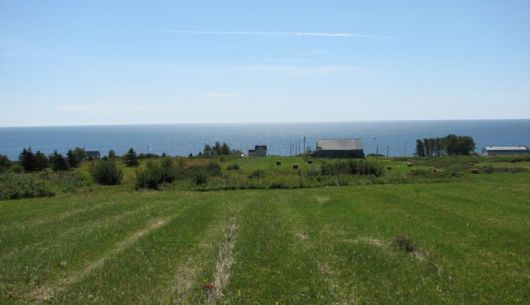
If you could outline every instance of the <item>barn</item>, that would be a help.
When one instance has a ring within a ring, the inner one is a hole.
[[[254,149],[248,151],[248,156],[251,157],[265,157],[267,154],[267,146],[265,145],[256,145]]]
[[[362,139],[318,139],[316,145],[316,150],[312,154],[313,157],[340,158],[364,158],[364,153]]]
[[[530,154],[529,148],[526,146],[491,146],[487,147],[484,147],[482,150],[483,155],[487,156],[506,155],[526,154]]]

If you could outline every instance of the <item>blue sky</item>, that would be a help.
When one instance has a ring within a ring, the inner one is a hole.
[[[334,121],[435,119],[489,119],[530,118],[530,1],[275,1],[22,1],[0,1],[0,126],[218,122]]]

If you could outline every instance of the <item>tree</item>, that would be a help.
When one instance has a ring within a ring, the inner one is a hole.
[[[221,146],[221,149],[220,154],[225,155],[229,155],[231,152],[231,150],[228,144],[224,142],[223,143]]]
[[[425,153],[424,144],[422,140],[418,139],[416,141],[416,153],[415,153],[417,157],[425,157]]]
[[[84,149],[82,148],[77,147],[73,150],[69,150],[67,153],[67,160],[70,166],[73,167],[79,167],[82,161],[86,158],[86,154]]]
[[[95,182],[99,184],[106,185],[115,185],[120,183],[123,176],[122,171],[118,167],[115,161],[111,160],[101,160],[94,163],[90,165],[90,173]]]
[[[49,160],[52,170],[56,172],[59,171],[63,171],[68,170],[70,166],[66,158],[61,154],[60,154],[56,151],[54,151],[54,153],[50,155]]]
[[[123,156],[123,160],[127,167],[135,167],[139,165],[139,161],[138,160],[137,155],[133,148],[130,148],[127,153]]]
[[[20,163],[24,170],[24,171],[29,172],[33,171],[35,167],[35,156],[32,151],[30,146],[27,150],[25,147],[21,153],[20,152],[19,159]]]
[[[113,151],[112,149],[108,151],[108,159],[114,159],[116,158],[116,154],[114,150]]]
[[[37,171],[43,170],[49,166],[49,161],[46,155],[40,151],[37,151],[35,154],[34,165],[34,169]]]
[[[0,155],[0,172],[6,171],[11,166],[11,162],[8,158],[8,157],[4,155]]]

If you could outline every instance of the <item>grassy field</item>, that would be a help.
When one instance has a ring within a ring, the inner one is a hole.
[[[88,188],[72,193],[59,193],[55,197],[0,201],[0,304],[425,304],[530,304],[530,172],[495,174],[469,175],[463,180],[436,183],[380,184],[302,189],[271,190],[267,189],[200,192],[173,190],[136,192],[125,186]],[[249,165],[239,164],[250,171],[271,166],[266,158]],[[396,246],[397,235],[409,241],[407,252]],[[395,163],[392,170],[410,171],[404,163]],[[499,168],[511,167],[513,163],[500,161],[493,165]],[[304,164],[302,160],[291,159],[291,163]],[[432,162],[416,166],[432,167]]]

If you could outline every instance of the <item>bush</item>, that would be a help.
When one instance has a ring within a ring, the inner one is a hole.
[[[54,193],[46,182],[41,180],[35,175],[29,175],[8,173],[0,175],[0,200],[39,197],[46,197],[53,196]]]
[[[162,177],[161,177],[163,182],[171,183],[172,182],[176,180],[178,176],[178,169],[175,165],[173,161],[174,160],[169,157],[164,157],[160,162],[161,173]]]
[[[362,160],[351,160],[347,161],[338,161],[326,163],[322,164],[321,169],[322,175],[339,175],[343,174],[354,175],[367,175],[374,176],[378,177],[383,175],[384,171],[383,167],[380,163],[372,161]]]
[[[401,251],[409,253],[415,251],[416,247],[410,238],[407,237],[402,235],[397,235],[393,238],[392,242],[392,246]]]
[[[194,171],[192,175],[192,181],[194,185],[199,185],[206,184],[208,178],[208,174],[203,170],[196,170],[198,171]]]
[[[231,164],[233,165],[229,165],[227,168],[227,170],[239,170],[240,168],[238,164]]]
[[[249,178],[263,178],[265,176],[265,172],[263,170],[257,169],[259,170],[254,170],[249,176]]]
[[[147,162],[145,169],[137,171],[137,177],[136,186],[139,188],[143,188],[158,189],[159,185],[163,182],[164,178],[163,175],[163,171],[160,165],[154,162]]]
[[[106,185],[116,185],[120,183],[123,176],[122,172],[114,161],[110,160],[101,160],[91,164],[89,171],[92,177],[95,182],[99,184]]]

